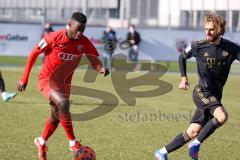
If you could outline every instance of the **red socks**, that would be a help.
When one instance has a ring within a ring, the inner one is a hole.
[[[62,126],[69,140],[74,140],[75,138],[74,132],[73,130],[73,126],[72,122],[71,115],[70,113],[64,114],[60,114],[59,112],[59,119]],[[53,123],[50,122],[49,118],[47,118],[45,125],[45,127],[42,134],[42,137],[46,142],[48,139],[54,132],[58,126],[58,123],[53,124]]]
[[[58,126],[58,123],[54,124],[50,123],[49,118],[47,118],[45,125],[45,127],[42,134],[42,137],[46,142],[48,139],[54,132]]]
[[[74,131],[73,130],[73,126],[72,122],[71,115],[70,113],[63,114],[59,113],[59,116],[60,122],[63,128],[64,129],[67,136],[69,140],[71,140],[75,139]]]

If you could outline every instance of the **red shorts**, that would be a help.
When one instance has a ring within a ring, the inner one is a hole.
[[[47,77],[48,78],[43,78],[39,79],[38,86],[38,87],[40,90],[43,96],[47,98],[48,99],[52,92],[56,91],[57,92],[62,95],[64,95],[65,98],[69,99],[70,95],[70,85],[60,84],[55,83],[58,85],[50,86],[49,83],[49,78]]]

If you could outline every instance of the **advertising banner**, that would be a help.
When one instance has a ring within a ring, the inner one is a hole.
[[[188,45],[192,42],[198,40],[204,39],[204,31],[169,30],[167,29],[137,29],[141,36],[142,41],[139,48],[139,60],[162,61],[174,61],[178,60],[178,56],[181,51]],[[41,38],[43,30],[41,25],[33,24],[8,24],[0,23],[0,55],[19,56],[28,56],[28,55],[35,44],[39,42]],[[84,34],[90,39],[97,49],[101,55],[105,55],[104,45],[101,40],[102,34],[105,29],[104,27],[87,27]],[[127,28],[118,28],[115,30],[118,39],[118,43],[116,45],[116,49],[114,53],[115,54],[121,53],[128,54],[128,49],[122,49],[119,45],[122,41],[126,40],[126,36],[128,31]],[[227,33],[224,37],[234,42],[240,42],[240,33],[236,33],[232,34]],[[53,26],[54,30],[56,30],[66,27],[62,25],[63,26]]]

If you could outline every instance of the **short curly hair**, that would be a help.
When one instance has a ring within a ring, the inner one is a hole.
[[[76,21],[79,22],[83,23],[87,23],[87,19],[86,15],[82,14],[84,13],[78,12],[74,12],[71,17],[71,19]]]
[[[226,22],[224,18],[223,17],[212,12],[209,12],[205,15],[204,20],[204,24],[211,22],[217,25],[217,29],[218,35],[222,35],[223,36],[225,32],[226,24]]]

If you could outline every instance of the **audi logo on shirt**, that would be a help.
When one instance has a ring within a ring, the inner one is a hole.
[[[78,57],[77,55],[67,53],[61,52],[58,54],[58,58],[62,60],[71,61]]]

